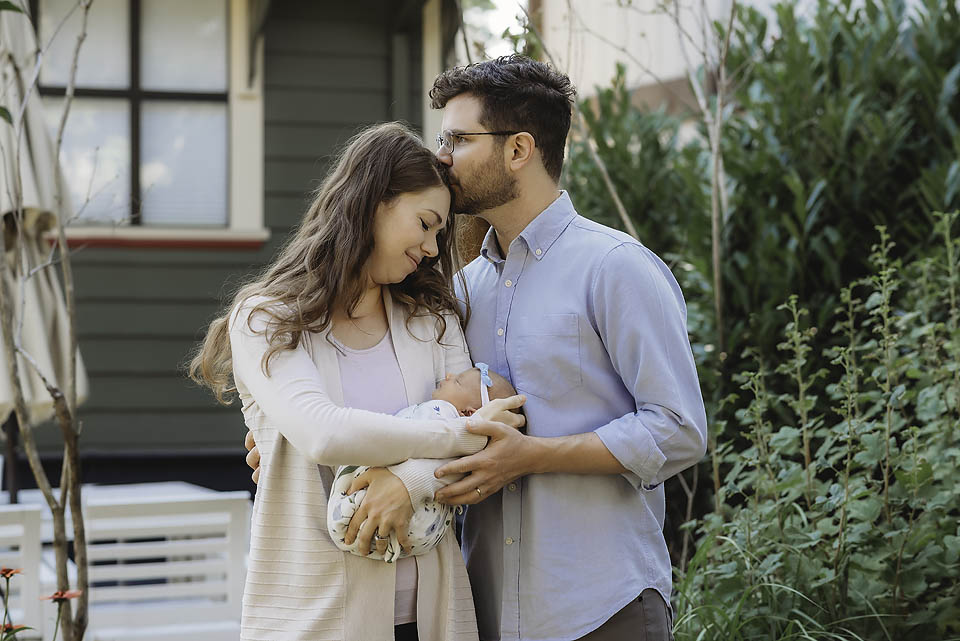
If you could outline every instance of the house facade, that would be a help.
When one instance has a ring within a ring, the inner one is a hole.
[[[219,489],[251,488],[242,445],[245,429],[238,406],[224,408],[185,377],[185,365],[191,351],[239,283],[268,263],[291,233],[323,177],[333,154],[364,124],[401,119],[431,137],[440,121],[425,105],[426,92],[452,43],[460,19],[452,0],[361,0],[353,3],[294,0],[97,0],[91,13],[88,39],[78,67],[76,96],[61,155],[76,213],[69,230],[76,286],[79,340],[90,381],[90,397],[81,408],[83,476],[88,483],[185,479]],[[40,83],[46,109],[53,115],[62,103],[73,38],[67,45],[50,45]],[[38,0],[33,3],[41,45],[52,32],[69,33],[76,16],[65,19],[67,0]],[[36,438],[52,473],[59,468],[60,434],[52,423],[36,427]],[[22,485],[30,486],[30,474],[20,461]]]

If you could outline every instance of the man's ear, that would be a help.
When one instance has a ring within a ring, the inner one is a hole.
[[[511,143],[505,146],[508,165],[514,171],[519,170],[529,163],[536,153],[536,146],[535,141],[532,135],[526,132],[520,132],[512,137]]]

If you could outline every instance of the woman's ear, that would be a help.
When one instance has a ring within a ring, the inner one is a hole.
[[[469,407],[468,407],[461,412],[462,415],[468,417],[473,415],[476,411],[476,409]]]

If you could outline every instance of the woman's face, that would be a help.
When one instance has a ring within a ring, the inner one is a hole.
[[[450,191],[444,186],[437,186],[422,191],[403,194],[386,203],[378,205],[374,220],[374,247],[366,265],[366,271],[373,284],[384,285],[400,282],[416,270],[422,259],[438,256],[437,236],[447,223],[450,206]]]

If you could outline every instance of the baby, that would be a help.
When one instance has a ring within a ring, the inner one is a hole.
[[[495,372],[490,372],[487,365],[483,363],[477,363],[476,367],[468,369],[456,375],[450,374],[441,381],[432,395],[432,400],[405,408],[397,412],[396,416],[406,418],[432,419],[441,418],[454,418],[458,416],[470,416],[491,400],[510,397],[517,393],[509,381]]]
[[[491,372],[485,363],[477,363],[475,367],[455,375],[450,373],[437,387],[432,396],[432,400],[405,408],[396,413],[397,417],[424,419],[446,419],[472,415],[491,400],[513,396],[517,393],[510,382],[495,372]],[[371,542],[370,552],[364,555],[357,550],[357,541],[348,546],[343,542],[351,519],[367,492],[363,489],[348,495],[347,491],[355,478],[364,473],[369,467],[348,465],[340,467],[336,472],[328,505],[327,526],[332,539],[341,550],[374,559],[381,559],[389,563],[408,555],[402,550],[395,533],[391,532],[386,552],[382,557]],[[409,555],[419,555],[429,551],[442,539],[452,520],[452,508],[428,499],[424,504],[414,506],[414,512],[409,525],[408,537],[411,548]],[[454,476],[449,476],[450,482],[460,480]]]

